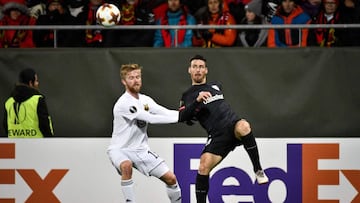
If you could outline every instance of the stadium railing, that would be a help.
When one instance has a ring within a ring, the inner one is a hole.
[[[301,38],[301,30],[304,29],[330,28],[336,28],[349,29],[360,28],[360,24],[288,24],[276,25],[270,24],[248,25],[236,25],[174,25],[137,25],[115,26],[107,27],[99,25],[44,25],[14,26],[8,25],[4,26],[0,26],[0,30],[54,30],[54,48],[57,48],[57,31],[60,30],[100,30],[104,29],[123,30],[128,30],[149,29],[153,30],[162,29],[171,30],[175,30],[175,39],[177,39],[177,31],[181,29],[191,29],[195,30],[210,29],[235,29],[239,30],[244,29],[299,29],[299,42]],[[175,41],[175,47],[177,47],[177,41]]]

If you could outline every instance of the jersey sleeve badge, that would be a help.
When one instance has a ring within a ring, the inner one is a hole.
[[[129,111],[132,113],[136,113],[137,112],[137,108],[134,106],[130,106]]]
[[[148,104],[144,104],[144,109],[145,111],[149,111],[149,105]]]

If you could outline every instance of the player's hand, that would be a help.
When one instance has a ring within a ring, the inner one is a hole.
[[[211,97],[212,97],[211,93],[207,91],[201,91],[203,92],[199,92],[199,94],[197,98],[196,99],[197,102],[207,101],[206,100]]]

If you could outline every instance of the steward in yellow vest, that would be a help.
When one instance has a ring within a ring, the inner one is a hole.
[[[44,95],[41,94],[38,89],[39,85],[38,77],[35,71],[31,69],[25,69],[20,73],[19,78],[20,83],[16,85],[13,91],[10,96],[5,103],[5,108],[4,127],[6,131],[8,138],[38,138],[49,137],[54,135],[53,130],[51,119],[49,115]]]

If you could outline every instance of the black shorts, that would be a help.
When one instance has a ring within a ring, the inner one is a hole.
[[[203,153],[208,152],[216,155],[220,155],[223,159],[224,158],[232,151],[238,146],[242,145],[242,141],[236,138],[234,133],[234,129],[236,122],[234,124],[220,131],[218,131],[214,134],[212,135],[208,135],[208,139],[205,147],[202,152]]]

